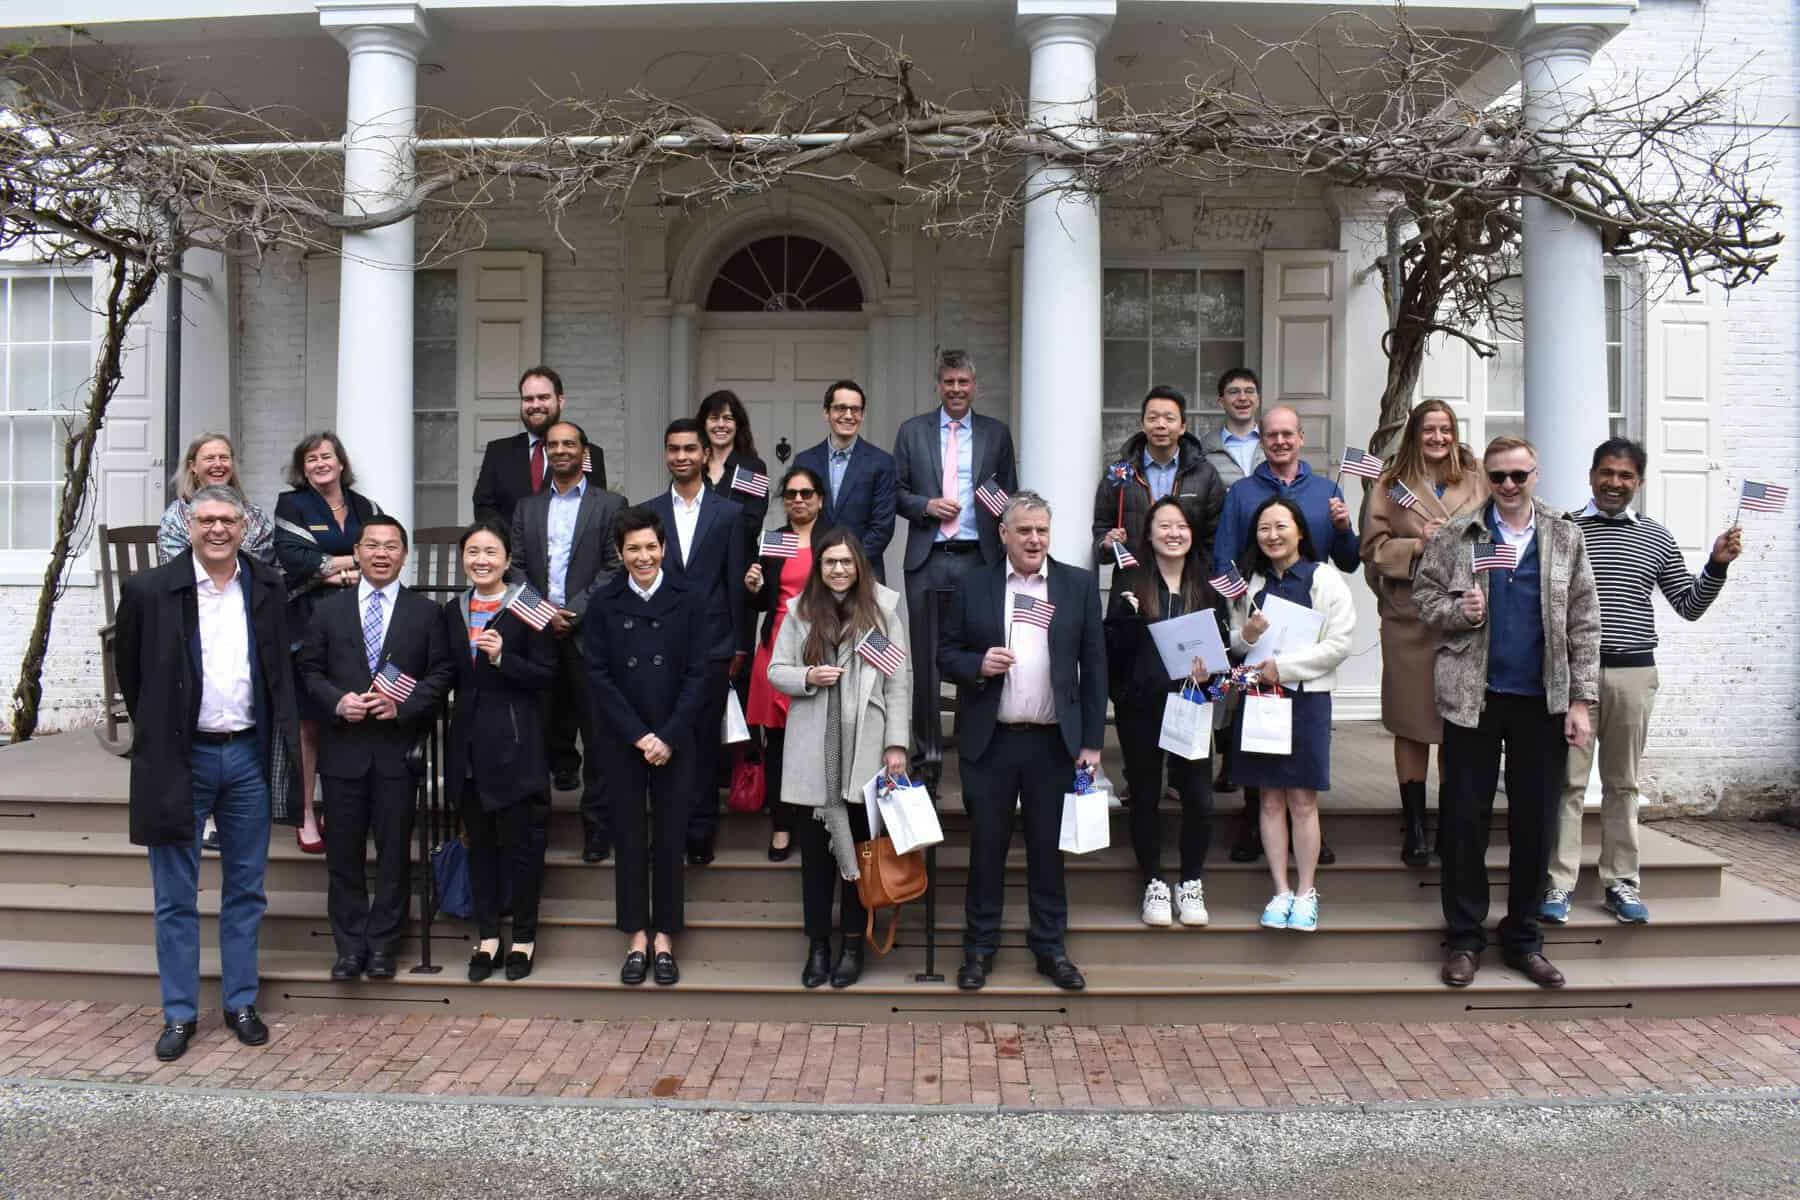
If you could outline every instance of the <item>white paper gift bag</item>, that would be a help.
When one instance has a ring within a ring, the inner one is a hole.
[[[1158,747],[1189,760],[1199,760],[1209,757],[1213,724],[1212,705],[1207,701],[1204,692],[1185,686],[1179,693],[1171,693],[1166,697]]]
[[[1292,701],[1278,691],[1273,694],[1247,694],[1243,701],[1243,725],[1240,749],[1245,752],[1284,756],[1292,753]]]
[[[893,843],[896,853],[902,854],[942,843],[945,839],[930,794],[926,788],[900,779],[893,788],[877,788],[876,795],[883,826]]]
[[[1075,791],[1065,792],[1058,849],[1070,854],[1085,854],[1106,848],[1110,843],[1109,791],[1094,788],[1078,775]]]
[[[721,729],[721,743],[726,744],[745,742],[749,741],[749,733],[743,710],[736,694],[735,690],[727,689],[727,705],[723,715]]]

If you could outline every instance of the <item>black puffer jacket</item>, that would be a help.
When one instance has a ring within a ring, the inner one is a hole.
[[[1152,500],[1150,487],[1143,474],[1143,459],[1147,438],[1141,431],[1126,442],[1116,460],[1130,465],[1130,478],[1122,484],[1117,483],[1104,471],[1096,491],[1091,540],[1098,565],[1107,565],[1113,561],[1111,550],[1102,551],[1100,543],[1109,529],[1119,527],[1127,530],[1128,547],[1140,562],[1150,562],[1145,524]],[[1171,494],[1177,496],[1194,529],[1196,546],[1212,547],[1227,491],[1216,470],[1208,461],[1197,438],[1184,433],[1178,442],[1177,475]],[[1123,524],[1120,523],[1122,495]]]

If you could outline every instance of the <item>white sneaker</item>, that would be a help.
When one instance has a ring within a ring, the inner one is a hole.
[[[1292,931],[1307,933],[1315,932],[1318,926],[1319,904],[1319,895],[1315,888],[1297,896],[1290,911],[1287,928]]]
[[[1176,901],[1180,923],[1185,926],[1198,927],[1208,925],[1209,915],[1204,902],[1202,880],[1194,879],[1181,882],[1176,893]]]
[[[1295,902],[1294,892],[1285,891],[1273,897],[1266,906],[1260,918],[1260,924],[1264,927],[1274,929],[1284,929],[1288,927],[1290,914]]]
[[[1169,887],[1161,879],[1153,879],[1146,885],[1141,911],[1141,919],[1145,925],[1155,927],[1167,927],[1172,923]]]

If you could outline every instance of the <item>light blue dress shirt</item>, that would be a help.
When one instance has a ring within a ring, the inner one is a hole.
[[[852,452],[856,449],[857,439],[853,438],[850,446],[841,450],[834,448],[829,450],[828,469],[830,494],[829,498],[834,505],[842,491],[842,486]]]
[[[1246,435],[1236,435],[1228,429],[1222,430],[1221,442],[1224,448],[1245,476],[1251,475],[1253,468],[1253,458],[1255,449],[1260,442],[1260,431],[1254,428]]]
[[[974,496],[972,428],[973,414],[972,410],[960,419],[961,425],[957,432],[958,455],[957,460],[957,500],[961,507],[958,531],[954,540],[978,540]],[[947,447],[951,419],[940,404],[940,452],[937,484],[941,490],[942,466]],[[940,525],[934,541],[947,541]]]
[[[572,552],[574,534],[580,507],[589,480],[584,474],[573,488],[566,492],[557,491],[552,481],[548,517],[548,553],[547,576],[548,599],[557,607],[565,607],[566,593],[565,579]]]
[[[1153,503],[1165,497],[1172,491],[1176,481],[1179,462],[1179,454],[1173,455],[1166,466],[1157,464],[1147,447],[1143,454],[1143,473],[1150,490]]]

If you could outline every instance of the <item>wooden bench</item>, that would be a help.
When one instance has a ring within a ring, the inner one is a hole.
[[[101,555],[100,565],[105,622],[100,631],[103,677],[103,715],[94,732],[104,749],[116,755],[128,754],[132,744],[130,720],[120,688],[114,657],[114,637],[117,605],[122,584],[130,576],[159,565],[156,546],[158,525],[144,525],[110,528],[102,524],[97,531]]]
[[[415,567],[413,587],[441,604],[467,584],[457,544],[464,530],[461,526],[424,527],[415,531],[412,543],[412,557]]]

